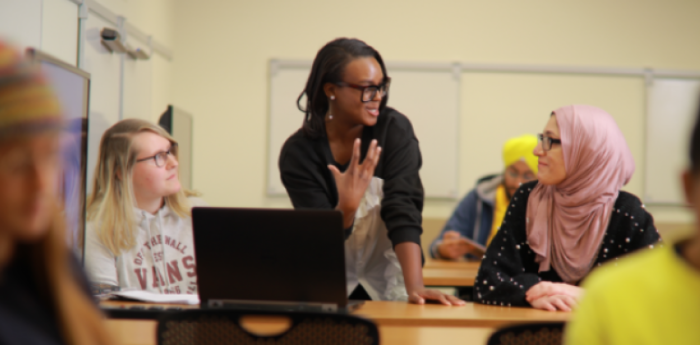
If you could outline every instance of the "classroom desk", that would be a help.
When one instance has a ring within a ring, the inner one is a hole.
[[[424,268],[450,268],[454,269],[475,268],[479,268],[481,260],[467,260],[462,258],[455,260],[445,260],[441,259],[425,258]]]
[[[537,322],[568,321],[571,313],[561,312],[549,312],[527,308],[506,307],[492,306],[470,303],[462,307],[447,307],[433,304],[421,305],[414,305],[403,302],[369,301],[352,314],[373,320],[379,327],[383,344],[484,344],[493,329],[510,324]],[[107,326],[123,344],[155,344],[156,322],[152,320],[107,320]],[[114,307],[119,306],[130,306],[138,303],[128,302],[106,301],[101,305]],[[181,306],[185,308],[195,308],[198,306]]]
[[[457,261],[452,261],[433,259],[426,259],[423,271],[424,285],[430,286],[468,287],[473,285],[480,265],[480,261],[467,261],[463,260]]]
[[[491,306],[468,302],[465,306],[460,307],[454,306],[448,307],[436,304],[416,305],[401,302],[369,301],[352,314],[371,319],[380,325],[393,326],[444,327],[471,327],[494,328],[510,324],[537,322],[546,322],[567,321],[571,313],[561,312],[550,312],[528,308]]]

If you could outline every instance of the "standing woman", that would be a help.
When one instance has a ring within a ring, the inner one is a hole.
[[[101,323],[102,318],[88,294],[88,287],[79,265],[66,244],[65,226],[58,193],[61,173],[61,134],[63,123],[58,102],[45,79],[22,60],[17,52],[0,42],[0,344],[107,344],[111,343]]]
[[[538,309],[570,311],[576,305],[583,292],[578,285],[594,267],[641,248],[652,247],[659,239],[652,217],[636,196],[620,190],[632,177],[635,167],[632,155],[622,134],[612,117],[602,109],[583,105],[573,105],[557,109],[551,115],[534,153],[539,158],[538,181],[523,184],[515,194],[500,229],[489,246],[481,264],[474,289],[475,301],[487,304],[509,306],[531,306]]]
[[[420,238],[422,232],[421,217],[424,195],[419,173],[422,162],[418,143],[409,120],[397,111],[386,106],[390,81],[383,60],[377,51],[361,40],[340,38],[328,43],[317,53],[307,84],[298,102],[306,95],[306,106],[298,105],[305,115],[302,127],[285,142],[280,155],[279,164],[282,180],[295,208],[335,209],[342,212],[346,238],[345,246],[347,286],[350,299],[401,300],[421,304],[428,300],[435,300],[447,305],[460,305],[464,302],[452,296],[426,289],[423,283]]]

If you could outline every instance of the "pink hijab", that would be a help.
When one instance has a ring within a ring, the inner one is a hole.
[[[590,271],[607,228],[620,189],[629,182],[635,169],[634,160],[622,133],[611,116],[599,108],[583,105],[573,105],[560,108],[554,111],[561,135],[563,157],[567,176],[565,180],[557,185],[550,186],[539,184],[534,188],[528,199],[526,228],[529,245],[536,254],[536,262],[540,264],[539,271],[548,271],[552,265],[564,282],[575,283],[579,281]]]

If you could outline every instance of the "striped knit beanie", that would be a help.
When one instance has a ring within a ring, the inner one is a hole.
[[[29,61],[21,56],[19,52],[4,42],[0,41],[0,139],[15,135],[29,134],[49,129],[59,129],[63,124],[59,102],[45,77],[40,73],[38,68]]]

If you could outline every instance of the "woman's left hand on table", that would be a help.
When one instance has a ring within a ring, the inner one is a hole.
[[[421,289],[416,289],[412,291],[408,291],[409,296],[408,303],[419,304],[425,304],[428,300],[432,301],[436,301],[444,305],[451,306],[464,306],[466,302],[456,297],[451,295],[445,294],[437,290],[423,288]]]

